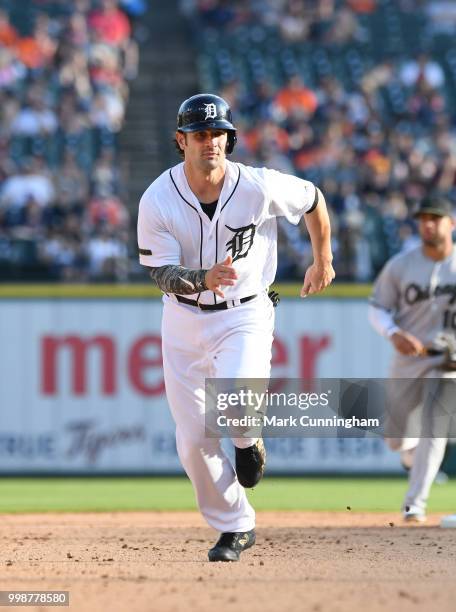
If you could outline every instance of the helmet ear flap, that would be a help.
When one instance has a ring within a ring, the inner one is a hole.
[[[226,151],[227,154],[231,154],[237,141],[237,139],[236,135],[234,131],[229,131],[228,134],[227,142]]]

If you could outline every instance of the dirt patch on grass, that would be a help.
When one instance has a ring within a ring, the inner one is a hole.
[[[455,610],[456,592],[456,530],[438,528],[440,515],[431,516],[426,526],[404,526],[397,514],[354,513],[348,510],[344,513],[304,512],[264,512],[257,515],[257,544],[243,555],[239,564],[208,563],[207,552],[218,536],[196,513],[135,513],[2,515],[0,523],[0,590],[70,590],[70,609],[83,612],[90,611],[166,612],[194,609],[201,612],[217,610],[258,612],[298,609],[317,612],[340,611],[360,612],[392,609],[448,612]],[[57,609],[42,607],[35,610]]]

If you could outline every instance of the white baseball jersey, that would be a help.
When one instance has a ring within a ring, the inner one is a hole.
[[[271,169],[250,167],[227,160],[225,181],[212,220],[204,213],[198,200],[189,187],[182,163],[166,171],[154,181],[146,191],[140,201],[138,224],[138,238],[141,264],[151,267],[178,265],[193,269],[209,269],[231,254],[238,277],[235,285],[222,288],[226,298],[220,298],[210,291],[200,293],[199,303],[212,304],[229,299],[238,299],[258,293],[268,287],[274,281],[277,264],[277,239],[276,216],[283,216],[296,225],[303,214],[311,209],[316,199],[316,187],[310,182]],[[190,299],[198,299],[198,293],[185,296]]]

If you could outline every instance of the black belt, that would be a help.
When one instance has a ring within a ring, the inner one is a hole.
[[[234,303],[231,306],[230,303],[235,301],[233,300],[229,300],[224,302],[213,304],[203,304],[199,303],[195,300],[189,299],[176,294],[176,298],[178,302],[189,305],[197,307],[204,311],[209,311],[226,310],[234,307]],[[252,300],[258,295],[256,294],[241,299],[238,301],[242,304]]]
[[[447,351],[444,350],[431,347],[425,347],[424,352],[425,356],[439,356],[447,354]]]

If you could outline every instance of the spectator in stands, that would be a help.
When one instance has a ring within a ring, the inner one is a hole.
[[[360,87],[365,94],[370,97],[380,88],[385,86],[392,81],[395,75],[394,70],[395,68],[392,59],[389,57],[378,63],[372,68],[364,73],[361,80]]]
[[[128,254],[126,246],[107,225],[102,225],[98,230],[94,237],[90,239],[88,246],[89,272],[92,279],[96,280],[108,278],[113,281],[125,279],[125,264]]]
[[[55,196],[55,190],[53,182],[45,168],[42,160],[37,158],[27,160],[23,160],[19,168],[19,172],[8,177],[3,184],[0,193],[0,205],[17,209],[22,208],[31,197],[41,206],[45,206],[52,202]]]
[[[88,105],[93,94],[92,84],[89,74],[87,54],[81,49],[73,45],[69,45],[60,49],[60,67],[57,76],[59,85],[62,89],[74,91],[78,99]]]
[[[81,282],[88,280],[88,275],[87,271],[88,263],[86,254],[81,240],[75,237],[69,236],[62,232],[52,230],[48,232],[44,241],[40,242],[39,249],[39,261],[48,268],[49,274],[52,279],[70,282],[78,281]]]
[[[439,33],[453,34],[456,30],[456,5],[453,0],[433,0],[425,3],[424,12],[428,20],[428,24],[432,34]]]
[[[240,98],[238,107],[237,107],[242,116],[248,117],[252,119],[267,120],[272,117],[272,112],[274,91],[270,83],[265,79],[255,83],[252,91],[244,93]],[[229,107],[233,108],[232,102]]]
[[[29,90],[26,103],[18,112],[11,125],[11,134],[21,136],[47,136],[55,133],[58,127],[58,123],[56,115],[52,109],[48,106],[42,96],[45,94],[39,88]]]
[[[90,42],[89,29],[86,18],[82,12],[74,12],[70,18],[66,29],[64,42],[66,42],[84,51],[88,50]]]
[[[318,44],[323,44],[328,33],[331,29],[334,22],[336,11],[336,0],[320,0],[314,5],[313,18],[309,39]]]
[[[456,184],[456,153],[449,151],[442,156],[442,162],[440,168],[440,172],[437,184],[438,191],[442,193],[448,193],[455,192]]]
[[[117,0],[100,0],[100,8],[95,10],[90,13],[88,22],[91,29],[95,30],[102,41],[108,44],[121,47],[129,42],[131,31],[128,19],[124,12],[119,9]]]
[[[123,63],[122,67],[125,77],[130,80],[136,77],[138,68],[138,49],[136,43],[131,37],[131,27],[128,19],[125,13],[119,9],[117,0],[100,0],[100,8],[94,11],[90,14],[88,22],[90,27],[97,37],[99,41],[122,51],[123,55]],[[112,69],[112,60],[110,60],[110,65]]]
[[[51,66],[58,45],[57,40],[57,35],[58,29],[56,25],[51,23],[51,21],[47,15],[41,13],[37,15],[32,35],[18,38],[15,44],[15,50],[19,59],[34,73],[39,73],[43,68]]]
[[[43,217],[43,206],[38,203],[31,194],[26,200],[20,212],[18,222],[16,226],[12,228],[11,235],[17,238],[36,241],[42,239],[44,234]]]
[[[438,120],[438,116],[444,111],[445,102],[443,97],[440,93],[429,88],[427,84],[423,81],[418,83],[416,90],[408,100],[407,108],[411,120],[419,124],[430,127],[436,124]]]
[[[285,10],[285,13],[279,23],[279,30],[282,37],[287,43],[294,43],[305,40],[309,35],[311,21],[308,9],[306,9],[305,4],[299,0],[288,0]]]
[[[377,0],[347,0],[347,3],[352,10],[357,13],[370,14],[374,12],[377,7]]]
[[[106,191],[98,191],[90,201],[88,209],[88,219],[90,227],[95,228],[104,227],[121,228],[126,226],[128,222],[128,211],[117,196]]]
[[[103,148],[100,152],[99,156],[94,165],[92,173],[92,191],[95,193],[108,193],[119,194],[120,190],[121,179],[119,170],[115,162],[115,156],[113,148]]]
[[[121,91],[123,84],[122,69],[120,63],[120,55],[117,49],[99,41],[93,41],[91,45],[89,56],[89,62],[90,66],[89,70],[90,78],[94,86],[99,85],[105,85],[111,89]]]
[[[72,4],[73,6],[73,13],[79,13],[88,19],[89,15],[92,10],[93,0],[73,0]],[[66,4],[66,0],[62,1]]]
[[[305,119],[309,119],[314,113],[318,106],[318,101],[314,92],[310,89],[305,87],[300,76],[297,74],[291,76],[284,87],[278,91],[273,102],[275,109],[279,117],[285,118],[290,115],[300,116]]]
[[[311,125],[301,125],[299,132],[295,132],[295,136],[299,136],[299,141],[297,138],[295,143],[300,145],[296,151],[293,151],[293,162],[297,170],[305,174],[306,171],[317,166],[322,163],[324,152],[322,146],[322,142],[319,136],[315,130]]]
[[[399,237],[402,251],[407,251],[417,247],[421,244],[420,238],[416,231],[416,229],[413,224],[409,219],[400,225],[399,233]]]
[[[288,152],[289,148],[289,138],[287,132],[273,121],[272,120],[268,120],[263,123],[256,125],[252,129],[245,133],[245,141],[249,149],[253,151],[259,151],[262,147],[273,146],[279,151],[284,152]]]
[[[360,25],[353,11],[347,6],[342,6],[335,14],[333,23],[326,33],[324,41],[330,45],[342,45],[351,41],[360,36]]]
[[[436,62],[430,59],[426,53],[420,53],[414,58],[404,62],[400,70],[399,75],[402,82],[406,87],[413,88],[418,84],[422,84],[428,89],[439,89],[443,87],[445,83],[445,75],[440,65]]]
[[[14,48],[18,40],[19,36],[17,31],[11,23],[7,12],[3,10],[0,10],[0,45],[3,47]]]
[[[0,89],[13,89],[25,79],[26,75],[26,69],[22,62],[17,59],[13,49],[5,48],[0,48]]]
[[[63,142],[64,146],[76,147],[87,138],[89,133],[90,123],[88,112],[79,102],[74,89],[70,89],[61,95],[59,102],[58,113],[59,127],[60,137]],[[92,102],[89,100],[89,104]]]
[[[112,133],[118,132],[122,126],[124,115],[124,106],[123,101],[118,93],[111,89],[105,89],[96,92],[91,101],[91,105],[89,111],[89,115],[90,121],[93,126]]]
[[[74,153],[70,150],[65,151],[63,163],[56,176],[55,180],[56,198],[59,203],[66,211],[82,215],[89,195],[89,183],[85,174],[78,165]]]

